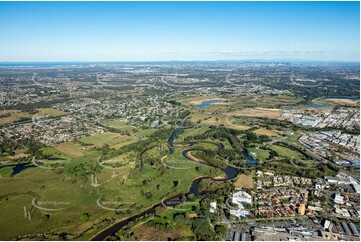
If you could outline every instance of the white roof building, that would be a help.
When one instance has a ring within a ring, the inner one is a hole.
[[[252,204],[252,196],[249,194],[243,191],[239,191],[232,194],[232,203],[237,204],[241,203],[245,203]]]
[[[233,210],[234,209],[230,210],[230,214],[231,214],[237,217],[246,217],[250,215],[250,212],[249,211],[244,209],[245,208],[241,208],[243,209]]]
[[[347,218],[350,218],[351,217],[350,214],[347,209],[343,208],[338,207],[340,206],[335,205],[334,207],[335,209],[335,213],[339,214]]]
[[[335,194],[335,197],[334,202],[338,204],[344,204],[344,200],[343,196],[342,196],[339,194]]]
[[[330,226],[330,221],[329,220],[325,220],[323,225],[325,229],[328,229]]]
[[[211,213],[215,213],[217,206],[217,202],[215,201],[213,202],[211,202],[210,205],[210,211]]]
[[[233,215],[237,217],[245,217],[250,215],[250,212],[243,206],[246,204],[252,204],[252,196],[246,192],[242,191],[239,191],[232,194],[232,203],[237,205],[238,207],[238,209],[231,209],[230,212]]]

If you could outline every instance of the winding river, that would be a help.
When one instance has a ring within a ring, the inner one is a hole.
[[[238,169],[229,165],[224,168],[220,168],[207,163],[207,161],[200,160],[192,156],[191,153],[193,151],[205,151],[204,149],[198,148],[190,148],[182,151],[182,154],[186,159],[221,169],[225,173],[225,177],[211,177],[207,176],[201,177],[194,179],[191,185],[189,191],[184,195],[192,194],[197,195],[214,192],[212,191],[199,191],[199,184],[202,180],[206,179],[210,179],[222,182],[233,179],[238,175]],[[182,194],[178,194],[161,202],[156,204],[150,208],[140,213],[130,217],[117,222],[110,226],[104,229],[89,239],[92,241],[101,241],[105,240],[110,236],[114,234],[118,231],[125,225],[130,222],[147,214],[155,213],[155,208],[163,206],[162,203],[166,203],[172,201],[177,201]],[[172,154],[174,150],[175,145],[173,144],[175,139],[177,135],[181,130],[181,122],[177,122],[178,126],[175,130],[171,135],[167,142],[169,148],[169,152]],[[181,147],[190,147],[198,143],[209,143],[213,144],[217,146],[217,150],[223,149],[223,145],[215,142],[209,141],[194,141]]]

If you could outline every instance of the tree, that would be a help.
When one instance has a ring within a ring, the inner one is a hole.
[[[176,222],[181,222],[185,220],[186,218],[186,214],[185,212],[181,212],[179,213],[175,213],[173,216],[173,220]]]
[[[224,238],[226,236],[227,226],[222,224],[217,224],[215,227],[215,231],[216,233],[219,237],[220,238]]]
[[[150,192],[146,192],[145,195],[148,199],[152,198],[153,194]]]
[[[193,201],[195,196],[193,193],[191,193],[187,195],[188,202],[189,201]]]
[[[80,220],[84,222],[88,221],[90,216],[89,215],[88,213],[85,213],[80,216]]]
[[[101,149],[102,153],[102,155],[105,155],[103,156],[107,155],[110,150],[110,148],[109,143],[108,145],[107,143],[103,145]]]
[[[42,215],[41,220],[45,221],[49,220],[50,216],[51,215],[47,214],[43,216]]]
[[[215,233],[206,218],[198,217],[200,218],[193,218],[192,221],[192,226],[191,228],[197,239],[198,240],[215,240],[214,238],[216,234]]]

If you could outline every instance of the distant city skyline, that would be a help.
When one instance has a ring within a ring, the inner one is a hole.
[[[168,61],[172,60],[185,61],[244,60],[340,61],[360,61],[360,2],[354,2],[0,2],[0,62],[95,61]]]

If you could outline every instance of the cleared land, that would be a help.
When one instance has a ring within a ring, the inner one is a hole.
[[[258,129],[254,131],[253,132],[259,135],[264,135],[274,137],[280,137],[278,136],[280,135],[275,132],[267,129],[261,128],[259,129]]]
[[[159,241],[174,240],[177,238],[181,237],[184,233],[182,230],[173,228],[164,229],[160,229],[161,226],[156,226],[158,227],[147,225],[149,224],[141,224],[134,229],[134,234],[137,240],[144,241]]]
[[[249,175],[243,174],[239,175],[236,182],[234,184],[236,188],[245,188],[252,189],[253,187],[253,177],[255,176],[255,172],[253,169],[252,171]]]
[[[236,111],[229,114],[236,116],[255,117],[268,118],[282,119],[281,114],[282,116],[283,111],[280,109],[261,108],[260,108],[244,108],[246,109]]]
[[[356,100],[344,99],[333,98],[329,98],[324,100],[327,101],[331,102],[335,104],[341,105],[352,106],[356,106],[360,104],[360,100]]]
[[[57,150],[71,157],[75,158],[80,157],[84,155],[84,151],[83,147],[79,144],[74,142],[68,142],[66,143],[62,143],[54,145],[53,147]]]

